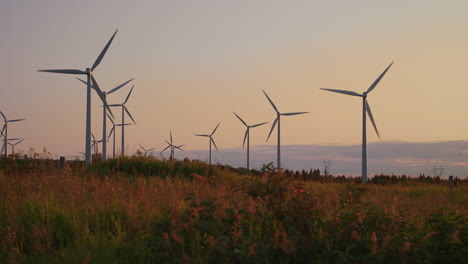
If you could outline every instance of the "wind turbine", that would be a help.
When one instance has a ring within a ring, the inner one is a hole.
[[[94,135],[92,133],[92,147],[91,145],[92,149],[94,146],[94,151],[95,159],[97,158],[98,150],[98,144],[102,142],[100,141],[95,139]]]
[[[8,120],[5,116],[1,110],[0,113],[2,116],[4,120],[4,125],[2,129],[2,131],[4,142],[3,146],[4,150],[4,153],[5,157],[8,157],[7,152],[8,140],[8,123],[16,122],[26,120],[24,119],[14,119]]]
[[[380,136],[375,123],[370,107],[367,101],[367,96],[376,86],[378,84],[389,69],[393,65],[393,61],[380,75],[363,94],[361,94],[351,91],[341,90],[322,88],[320,89],[324,90],[344,94],[353,96],[362,97],[363,99],[363,107],[362,114],[363,118],[362,123],[362,183],[367,183],[367,155],[366,120],[366,111],[379,138]]]
[[[16,153],[14,151],[14,147],[19,144],[23,141],[25,140],[23,139],[20,140],[15,143],[12,143],[8,142],[8,143],[12,148],[12,154]],[[13,140],[18,140],[16,139],[10,139]]]
[[[46,72],[68,74],[83,75],[87,75],[87,96],[86,115],[85,148],[85,163],[87,167],[91,162],[91,81],[94,88],[103,102],[104,106],[108,108],[109,107],[103,94],[93,75],[93,72],[97,66],[98,66],[105,55],[116,34],[118,30],[116,30],[94,63],[91,68],[86,68],[85,71],[74,69],[64,69],[42,70],[37,70],[40,72]],[[110,109],[108,109],[112,116],[113,115]]]
[[[103,142],[102,151],[102,160],[105,161],[107,157],[107,141],[106,143],[107,133],[106,131],[107,127],[106,123],[107,115],[107,107],[103,106],[103,127],[102,144]],[[118,86],[107,92],[103,91],[102,92],[104,98],[107,99],[107,95],[117,91],[128,83],[135,79],[133,78],[123,83]],[[80,81],[86,85],[87,85],[87,82],[79,78],[76,78]],[[94,86],[91,85],[91,88],[95,89]]]
[[[144,151],[144,156],[146,157],[148,152],[150,152],[149,156],[152,156],[150,155],[154,152],[152,151],[156,148],[147,149],[143,147],[143,146],[139,144],[139,145]]]
[[[202,134],[197,134],[194,136],[208,137],[210,138],[209,143],[210,141],[209,148],[209,164],[211,167],[211,150],[212,142],[218,152],[218,149],[215,143],[215,142],[212,137],[213,135],[216,131],[220,124],[219,122],[218,124],[215,128],[212,133],[208,135]]]
[[[121,123],[122,128],[122,140],[121,155],[124,156],[124,127],[128,124],[122,125],[125,123],[124,120],[124,113],[126,112],[131,119],[135,125],[136,123],[132,116],[125,105],[127,102],[133,90],[134,86],[135,85],[133,85],[127,96],[125,100],[122,104],[113,104],[108,106],[113,107],[118,107],[118,106],[122,107],[122,124]]]
[[[183,151],[185,151],[181,148],[186,145],[181,145],[177,146],[173,144],[172,133],[170,130],[170,142],[169,142],[166,140],[165,140],[168,145],[167,147],[163,149],[160,153],[164,152],[166,149],[170,148],[170,156],[169,160],[175,159],[174,155],[175,151],[175,149],[178,149]]]
[[[280,113],[279,111],[273,102],[269,97],[264,90],[262,90],[265,95],[275,111],[276,111],[277,115],[277,116],[272,126],[267,139],[267,142],[272,132],[277,124],[278,124],[278,128],[277,137],[278,135],[277,144],[277,169],[278,171],[281,167],[281,150],[280,145],[281,147],[280,140],[280,117],[283,116],[288,116],[304,114],[308,113],[310,112],[298,112],[284,113]]]
[[[234,114],[246,127],[247,128],[245,134],[242,147],[244,147],[244,146],[247,139],[247,169],[250,170],[249,155],[250,136],[250,131],[249,133],[250,128],[254,128],[265,124],[269,122],[265,122],[257,124],[250,126],[240,117],[235,113]]]

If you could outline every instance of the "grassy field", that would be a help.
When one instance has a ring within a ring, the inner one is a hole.
[[[459,181],[451,192],[446,182],[429,183],[414,181],[405,181],[384,185],[372,183],[364,185],[350,181],[346,182],[309,180],[267,172],[251,174],[220,166],[209,167],[199,161],[160,161],[141,158],[132,158],[96,163],[88,170],[68,162],[63,170],[56,168],[53,162],[2,160],[0,168],[0,263],[252,263],[468,263],[468,223],[467,219],[468,185],[466,181]]]

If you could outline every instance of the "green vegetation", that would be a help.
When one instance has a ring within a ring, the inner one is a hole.
[[[49,160],[0,160],[0,263],[242,263],[468,263],[467,181],[458,179],[454,190],[450,191],[446,181],[421,178],[381,176],[365,185],[357,184],[356,180],[339,177],[322,177],[318,171],[273,173],[265,166],[263,172],[240,170],[225,166],[210,166],[198,161],[162,161],[140,157],[95,162],[90,168],[84,169],[80,162],[67,162],[62,170],[57,162]]]

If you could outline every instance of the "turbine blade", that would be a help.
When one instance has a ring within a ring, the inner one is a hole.
[[[126,103],[128,100],[133,90],[135,85],[133,85],[130,91],[125,100],[123,104],[127,104]]]
[[[171,142],[170,144],[167,140],[164,141],[170,146],[172,146]]]
[[[278,121],[278,118],[280,117],[277,117],[274,122],[272,126],[266,141],[268,141],[270,136],[271,136],[272,132],[274,129]]]
[[[277,108],[273,102],[270,98],[266,93],[264,90],[262,90],[265,95],[266,96],[268,100],[271,104],[276,112],[279,112]]]
[[[136,126],[136,123],[134,119],[130,113],[125,105],[123,106],[126,112],[132,120]]]
[[[217,147],[215,142],[211,136],[210,139],[215,147],[217,151],[219,151]]]
[[[380,136],[375,122],[369,105],[367,101],[367,100],[365,101],[366,105],[366,110],[369,116],[374,128],[376,132],[378,137],[380,138]]]
[[[170,130],[170,138],[171,146],[173,141],[172,135],[172,132]]]
[[[163,149],[160,153],[164,152],[166,150],[172,146],[167,146],[167,147]]]
[[[243,149],[248,135],[249,133],[249,129],[248,127],[245,133],[242,147]]]
[[[87,82],[77,77],[75,78],[80,81],[86,85],[89,84]],[[94,87],[91,83],[90,85],[93,90],[94,88]]]
[[[110,132],[107,138],[107,140],[108,142],[112,134],[115,130],[115,127],[113,127],[110,131]]]
[[[23,139],[22,139],[14,144],[15,146],[22,142],[23,141],[25,140]]]
[[[115,125],[115,123],[112,117],[107,113],[106,112],[107,116],[112,123],[114,127]]]
[[[109,41],[108,42],[96,60],[91,68],[91,71],[93,71],[100,63],[102,59],[105,55],[108,49],[116,34],[118,30],[116,30]]]
[[[260,123],[255,125],[250,126],[250,128],[252,128],[257,127],[268,123],[270,122],[262,122],[264,123]]]
[[[235,112],[233,112],[242,123],[247,127],[248,126],[245,121],[240,118]]]
[[[110,94],[116,91],[125,86],[125,85],[135,79],[133,78],[120,85],[114,88],[108,92],[106,93],[109,94]]]
[[[27,119],[16,119],[12,120],[7,120],[7,122],[16,122],[25,120]]]
[[[96,91],[104,105],[104,107],[106,107],[109,112],[109,113],[113,118],[114,116],[108,104],[105,96],[99,86],[93,75],[91,75],[91,80],[94,87],[95,92]]]
[[[94,141],[95,139],[94,134],[92,133],[91,134]]]
[[[294,112],[290,113],[285,113],[279,114],[285,116],[289,116],[303,114],[310,113],[308,112]]]
[[[215,133],[220,124],[220,121],[218,124],[210,135],[211,136]]]
[[[380,81],[392,65],[393,63],[392,61],[390,64],[384,71],[374,82],[368,89],[366,93],[370,93],[376,86]]]
[[[7,120],[5,116],[1,110],[0,113],[6,122],[6,120]]]
[[[185,146],[185,143],[184,145],[174,146],[176,148],[180,150],[185,151],[181,148],[184,146]]]
[[[119,107],[123,105],[121,104],[112,104],[107,106],[111,107],[115,107],[119,106]]]
[[[146,151],[146,149],[142,146],[139,144],[138,144],[142,149]]]
[[[51,69],[49,70],[38,70],[38,72],[47,72],[54,73],[71,74],[88,74],[84,71],[75,69]]]
[[[360,94],[352,91],[341,90],[333,89],[323,88],[319,88],[322,90],[324,90],[338,93],[345,94],[349,95],[354,96],[362,97],[363,95]]]
[[[209,137],[210,137],[210,135],[200,134],[195,134],[195,136]]]

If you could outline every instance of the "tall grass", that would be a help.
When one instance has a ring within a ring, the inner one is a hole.
[[[416,184],[383,186],[370,184],[307,182],[270,173],[259,176],[241,175],[222,167],[211,167],[198,161],[157,161],[140,158],[115,160],[96,164],[89,169],[67,166],[63,171],[45,164],[27,167],[0,167],[0,263],[30,262],[59,263],[237,263],[462,263],[468,262],[467,240],[468,236],[466,185],[457,186],[451,193],[447,186],[421,183]]]

